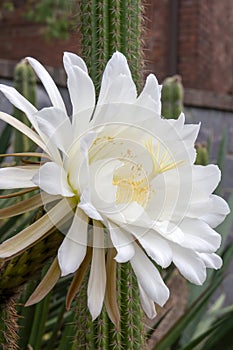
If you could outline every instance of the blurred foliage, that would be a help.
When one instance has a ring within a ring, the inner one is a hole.
[[[23,15],[24,15],[27,20],[45,25],[45,37],[48,39],[54,38],[59,39],[68,39],[71,31],[76,28],[77,22],[77,18],[75,18],[74,13],[77,13],[77,1],[71,0],[42,0],[38,1],[34,0],[27,0],[21,1],[11,0],[4,0],[0,5],[0,14],[2,18],[5,13],[14,12],[19,8],[23,7],[24,11]]]

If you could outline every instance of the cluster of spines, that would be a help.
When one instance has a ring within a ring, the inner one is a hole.
[[[15,300],[16,299],[12,298],[9,300],[5,300],[1,297],[0,316],[0,340],[1,348],[4,350],[4,349],[11,350],[18,350],[17,342],[18,338],[18,329],[17,320],[18,316],[16,312],[15,304]]]

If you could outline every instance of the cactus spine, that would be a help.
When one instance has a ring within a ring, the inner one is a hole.
[[[6,350],[17,350],[18,348],[17,343],[18,337],[17,332],[18,328],[17,323],[17,314],[15,310],[15,301],[13,298],[9,301],[1,300],[0,317],[0,339],[1,349]]]
[[[178,75],[174,75],[174,76],[166,78],[163,83],[162,94],[161,92],[162,112],[162,116],[166,118],[167,119],[177,119],[182,111],[183,109],[183,88],[181,80],[181,77]]]
[[[33,70],[26,60],[23,60],[17,64],[15,68],[14,75],[14,87],[30,102],[34,105],[36,105],[36,80],[35,75]],[[17,152],[24,152],[32,150],[34,144],[30,139],[17,130],[15,130],[14,139],[14,150],[17,154]],[[14,117],[21,121],[26,125],[31,126],[25,114],[21,111],[15,108],[13,113]],[[20,161],[19,157],[16,161]]]

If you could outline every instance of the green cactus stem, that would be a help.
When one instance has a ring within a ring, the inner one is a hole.
[[[196,150],[197,154],[195,164],[198,165],[207,165],[208,163],[209,156],[206,144],[196,144]]]
[[[182,111],[183,109],[183,88],[181,80],[181,77],[178,75],[174,75],[174,76],[166,78],[163,83],[162,94],[161,92],[162,110],[162,116],[166,118],[167,119],[177,119]]]
[[[34,105],[36,105],[36,80],[35,75],[33,70],[26,60],[23,60],[17,64],[15,68],[14,75],[14,87],[29,101]],[[26,136],[17,130],[14,130],[14,152],[25,152],[33,150],[34,145],[32,141]],[[21,121],[25,124],[29,126],[31,125],[24,113],[16,108],[14,108],[13,114],[15,118]],[[18,162],[21,160],[16,158],[16,161]]]

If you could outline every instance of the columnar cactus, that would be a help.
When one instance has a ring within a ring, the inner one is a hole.
[[[197,155],[195,163],[197,165],[207,165],[208,163],[209,154],[208,153],[207,146],[204,144],[198,144],[197,143],[196,148]]]
[[[17,64],[15,68],[14,75],[14,87],[29,101],[34,105],[36,105],[36,80],[35,75],[33,70],[26,60],[23,60]],[[32,141],[20,132],[15,129],[14,142],[14,150],[17,154],[17,152],[26,152],[32,150],[33,145]],[[15,108],[13,114],[16,118],[24,123],[24,124],[29,125],[28,120],[23,112]],[[17,158],[16,161],[20,161]]]
[[[177,119],[182,111],[183,109],[183,88],[181,80],[181,77],[178,75],[174,75],[174,76],[166,78],[163,83],[162,94],[161,92],[162,108],[162,116],[168,119],[172,118],[173,119]]]

